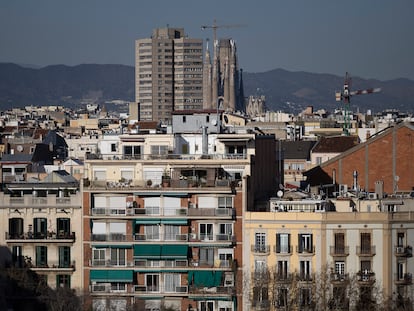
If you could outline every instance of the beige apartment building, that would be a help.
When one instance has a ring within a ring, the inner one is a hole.
[[[148,120],[161,121],[169,123],[172,111],[183,110],[194,110],[203,109],[203,39],[193,39],[185,35],[183,28],[159,28],[153,30],[151,38],[136,40],[135,63],[135,104],[131,105],[138,105],[138,119],[143,121]]]
[[[403,198],[369,199],[357,200],[357,204],[350,203],[356,201],[349,198],[328,201],[317,199],[296,200],[279,198],[270,200],[268,212],[247,212],[244,218],[243,261],[245,265],[244,274],[251,277],[245,283],[243,308],[249,310],[366,310],[368,301],[379,305],[391,302],[395,306],[403,306],[405,310],[411,310],[413,297],[412,278],[414,267],[412,256],[412,246],[414,242],[414,219],[412,214],[413,198],[407,196]]]

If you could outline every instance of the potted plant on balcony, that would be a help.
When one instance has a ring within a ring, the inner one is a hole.
[[[170,183],[171,179],[169,171],[166,169],[165,169],[162,176],[162,187],[170,187]]]

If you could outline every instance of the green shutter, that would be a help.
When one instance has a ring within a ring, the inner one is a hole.
[[[161,256],[161,245],[155,244],[141,244],[139,245],[134,245],[134,257],[140,258],[153,259],[159,259]]]

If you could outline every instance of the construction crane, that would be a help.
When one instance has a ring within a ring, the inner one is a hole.
[[[346,72],[343,88],[343,90],[335,93],[336,101],[343,101],[344,105],[345,114],[344,119],[344,131],[346,135],[349,135],[350,123],[350,100],[351,96],[358,95],[376,93],[381,91],[381,88],[373,88],[361,90],[353,91],[349,90],[351,89],[351,80],[350,76],[348,72]]]
[[[212,25],[202,25],[201,28],[203,30],[209,29],[213,29],[213,44],[214,44],[217,38],[217,29],[220,28],[235,28],[242,27],[246,26],[242,24],[226,25],[217,25],[216,20],[215,18]]]

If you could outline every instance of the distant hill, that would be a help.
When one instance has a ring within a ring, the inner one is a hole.
[[[0,63],[0,110],[29,105],[56,105],[75,106],[79,104],[82,99],[93,98],[101,102],[117,99],[133,101],[135,96],[134,77],[134,67],[122,65],[106,65],[88,64],[75,66],[55,65],[37,69],[24,67],[10,63]],[[329,111],[340,108],[341,104],[335,101],[335,91],[342,88],[344,78],[329,74],[321,74],[302,72],[293,72],[280,69],[259,73],[243,73],[245,96],[254,95],[265,95],[268,109],[297,113],[310,104],[316,109],[323,108]],[[358,108],[363,112],[370,109],[374,112],[392,108],[405,112],[414,112],[414,81],[406,79],[399,79],[384,81],[352,77],[352,90],[363,89],[374,87],[383,88],[380,93],[352,97],[351,104],[354,111]]]

